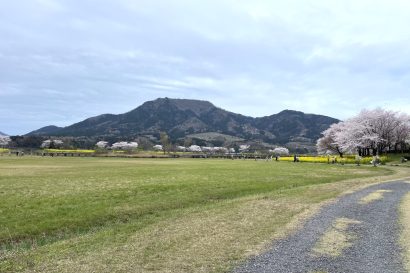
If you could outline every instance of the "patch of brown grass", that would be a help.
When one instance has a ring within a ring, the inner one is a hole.
[[[371,203],[372,202],[383,199],[384,198],[384,194],[386,193],[393,192],[390,190],[378,190],[376,191],[371,193],[364,197],[359,200],[359,204],[363,204],[362,205]]]
[[[344,249],[349,248],[353,243],[356,237],[355,235],[348,231],[349,226],[354,225],[360,224],[361,222],[353,219],[343,218],[337,218],[334,222],[330,228],[324,233],[315,246],[312,250],[314,255],[325,256],[336,257],[341,255]]]

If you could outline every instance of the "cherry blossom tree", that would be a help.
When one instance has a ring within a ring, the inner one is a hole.
[[[317,150],[319,154],[331,154],[336,153],[343,157],[344,150],[337,144],[335,140],[336,134],[342,131],[344,126],[343,122],[339,122],[341,123],[336,123],[331,125],[328,129],[323,132],[322,131],[323,137],[317,140]]]
[[[210,147],[205,146],[201,147],[202,152],[207,153],[213,153],[214,151],[213,147]]]
[[[163,151],[163,146],[161,145],[154,145],[153,148],[155,151]]]
[[[0,147],[4,147],[8,146],[11,141],[11,138],[8,136],[6,136],[0,135]]]
[[[250,145],[244,144],[242,145],[240,145],[239,148],[239,152],[242,152],[240,153],[248,151],[250,147]]]
[[[132,142],[120,141],[122,142],[117,142],[113,144],[112,143],[111,149],[116,150],[130,150],[128,151],[134,150],[138,148],[138,143],[136,142]]]
[[[276,155],[281,156],[289,155],[289,150],[287,148],[283,147],[276,147],[276,148],[272,150],[272,153]]]
[[[184,152],[188,149],[184,146],[178,146],[177,145],[176,150],[182,152]]]
[[[46,140],[44,141],[43,141],[40,147],[43,148],[49,148],[52,142],[52,140]]]
[[[345,121],[333,125],[322,133],[324,136],[317,141],[317,147],[318,153],[326,153],[329,151],[337,152],[342,156],[343,153],[351,152],[352,153],[357,152],[360,156],[375,155],[389,151],[397,151],[399,146],[403,151],[406,147],[406,140],[410,134],[410,117],[406,114],[402,114],[392,111],[377,108],[372,110],[363,110],[357,115]]]
[[[406,114],[400,114],[398,118],[399,118],[400,122],[400,125],[395,128],[394,133],[395,140],[394,141],[395,145],[394,150],[398,151],[398,147],[400,147],[400,150],[403,151],[406,149],[406,145],[410,145],[410,115]]]
[[[211,147],[203,146],[205,147],[200,147],[202,152],[214,154],[217,153],[228,153],[228,149],[224,147]]]
[[[217,153],[221,153],[225,154],[229,152],[228,148],[224,147],[214,147],[215,152]]]
[[[104,149],[108,148],[109,145],[107,141],[100,141],[96,143],[95,146],[100,149]]]
[[[48,140],[43,141],[40,147],[44,149],[50,149],[57,148],[61,148],[63,145],[64,144],[62,140],[55,139],[55,140],[48,139]]]
[[[202,152],[202,150],[200,146],[196,145],[192,145],[187,149],[191,152]]]
[[[341,146],[347,147],[353,150],[355,147],[359,154],[360,155],[375,155],[383,152],[393,150],[395,137],[394,133],[401,123],[397,113],[392,111],[384,110],[380,108],[377,108],[373,110],[363,110],[356,116],[346,121],[344,130],[338,133],[336,140],[340,142]]]
[[[354,153],[358,147],[363,146],[365,141],[364,136],[364,132],[365,128],[362,123],[359,122],[354,118],[341,122],[340,122],[331,126],[328,130],[326,130],[322,133],[324,137],[318,140],[317,146],[320,153],[331,154],[338,153],[342,157],[344,153]]]

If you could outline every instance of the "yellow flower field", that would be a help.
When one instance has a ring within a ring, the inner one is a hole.
[[[347,155],[342,158],[339,156],[299,156],[299,162],[324,163],[333,163],[353,164],[357,163],[355,155]],[[360,161],[360,164],[370,164],[370,163],[373,159],[373,157],[362,157]],[[288,161],[293,162],[295,157],[291,156],[287,156],[285,157],[281,157],[280,156],[279,161]],[[379,157],[381,163],[383,164],[387,162],[387,156],[383,156]]]

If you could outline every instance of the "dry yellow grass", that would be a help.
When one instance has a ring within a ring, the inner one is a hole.
[[[336,257],[342,254],[343,250],[351,246],[356,237],[355,235],[348,231],[349,226],[359,224],[362,222],[353,219],[343,218],[337,218],[334,222],[330,228],[325,232],[312,250],[315,255],[325,256]]]
[[[410,272],[410,193],[404,197],[400,207],[402,230],[401,242],[403,247],[404,253],[404,264],[407,271],[408,272]]]
[[[359,204],[368,204],[375,201],[380,200],[384,198],[384,194],[389,192],[393,192],[390,190],[378,190],[372,193],[371,193],[364,197],[359,200]]]

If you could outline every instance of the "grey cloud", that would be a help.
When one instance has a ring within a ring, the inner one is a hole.
[[[126,112],[147,100],[165,96],[172,97],[205,99],[229,110],[252,116],[272,114],[287,108],[345,118],[365,107],[383,106],[406,111],[405,103],[410,103],[408,97],[410,49],[406,39],[406,13],[410,8],[401,2],[396,8],[387,0],[368,8],[353,1],[338,1],[331,5],[326,1],[307,1],[302,4],[298,1],[200,1],[86,1],[29,0],[3,3],[0,14],[0,130],[10,134],[20,134],[50,124],[63,126],[97,114]],[[379,15],[384,8],[390,12],[385,15]]]

